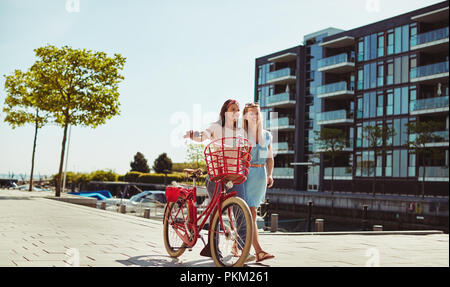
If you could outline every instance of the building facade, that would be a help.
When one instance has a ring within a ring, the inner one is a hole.
[[[393,194],[419,194],[424,170],[427,194],[448,196],[449,129],[448,82],[449,1],[446,1],[375,23],[347,31],[331,28],[306,35],[301,45],[258,58],[255,63],[255,101],[259,102],[265,115],[266,128],[277,134],[274,146],[276,153],[274,175],[276,187],[310,191],[329,190],[333,176],[333,190],[355,192],[371,192],[374,179],[377,192]],[[436,122],[433,140],[426,144],[431,152],[425,157],[419,156],[406,144],[416,136],[408,133],[408,122]],[[346,147],[335,157],[333,169],[329,157],[317,143],[317,133],[323,128],[340,129],[347,139]],[[386,126],[396,132],[376,149],[372,148],[365,135],[367,126]]]

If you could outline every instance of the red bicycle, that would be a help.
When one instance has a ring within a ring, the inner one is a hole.
[[[237,192],[228,192],[234,184],[240,184],[246,181],[251,158],[251,146],[246,139],[233,137],[234,138],[222,138],[211,142],[204,150],[206,164],[210,181],[216,183],[214,194],[205,210],[197,217],[196,194],[197,190],[195,182],[198,177],[202,175],[202,170],[184,169],[194,181],[193,189],[179,186],[168,186],[165,191],[167,200],[164,216],[164,242],[166,250],[171,257],[180,257],[187,249],[191,250],[199,238],[206,244],[200,233],[209,217],[213,214],[209,229],[208,238],[211,254],[216,266],[229,267],[238,267],[244,264],[250,251],[252,240],[252,225],[250,209],[243,199],[236,197]]]

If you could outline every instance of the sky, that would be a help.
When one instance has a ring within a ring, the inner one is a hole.
[[[186,144],[180,138],[184,130],[204,128],[216,118],[224,101],[231,98],[237,100],[242,106],[254,99],[255,58],[302,44],[303,36],[330,27],[349,30],[430,5],[442,1],[406,0],[318,0],[314,1],[298,0],[132,0],[0,0],[0,173],[30,174],[34,127],[29,125],[13,129],[4,121],[5,115],[2,111],[6,96],[4,75],[11,75],[16,68],[25,71],[36,61],[34,49],[50,44],[59,47],[68,46],[106,52],[110,56],[118,52],[127,59],[123,72],[125,79],[119,86],[120,114],[95,129],[84,127],[73,127],[71,133],[67,169],[76,172],[89,172],[101,169],[111,169],[120,174],[130,171],[130,162],[138,151],[144,154],[150,166],[159,154],[166,152],[173,162],[186,162]],[[38,131],[35,174],[49,175],[57,173],[64,129],[51,123]]]

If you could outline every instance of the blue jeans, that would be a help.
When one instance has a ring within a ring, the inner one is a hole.
[[[239,216],[236,218],[236,222],[238,226],[242,226],[243,227],[238,230],[238,234],[241,239],[238,245],[239,250],[240,249],[241,251],[243,247],[242,243],[245,243],[246,237],[246,224],[242,225],[243,222],[245,222],[245,217],[241,216]],[[209,176],[207,176],[205,181],[205,185],[207,189],[210,200],[211,201],[213,200],[214,190],[215,192],[216,183],[209,180]],[[237,185],[233,185],[233,187],[229,192],[233,191],[237,191],[237,196],[245,201],[245,199],[246,201],[244,184],[241,184]],[[212,213],[210,216],[210,228],[213,227],[211,226],[214,214]],[[235,215],[236,216],[236,214],[233,209],[234,216]]]

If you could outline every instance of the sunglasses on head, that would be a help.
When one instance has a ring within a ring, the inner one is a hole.
[[[248,107],[259,107],[259,104],[257,103],[246,103],[245,106]]]

